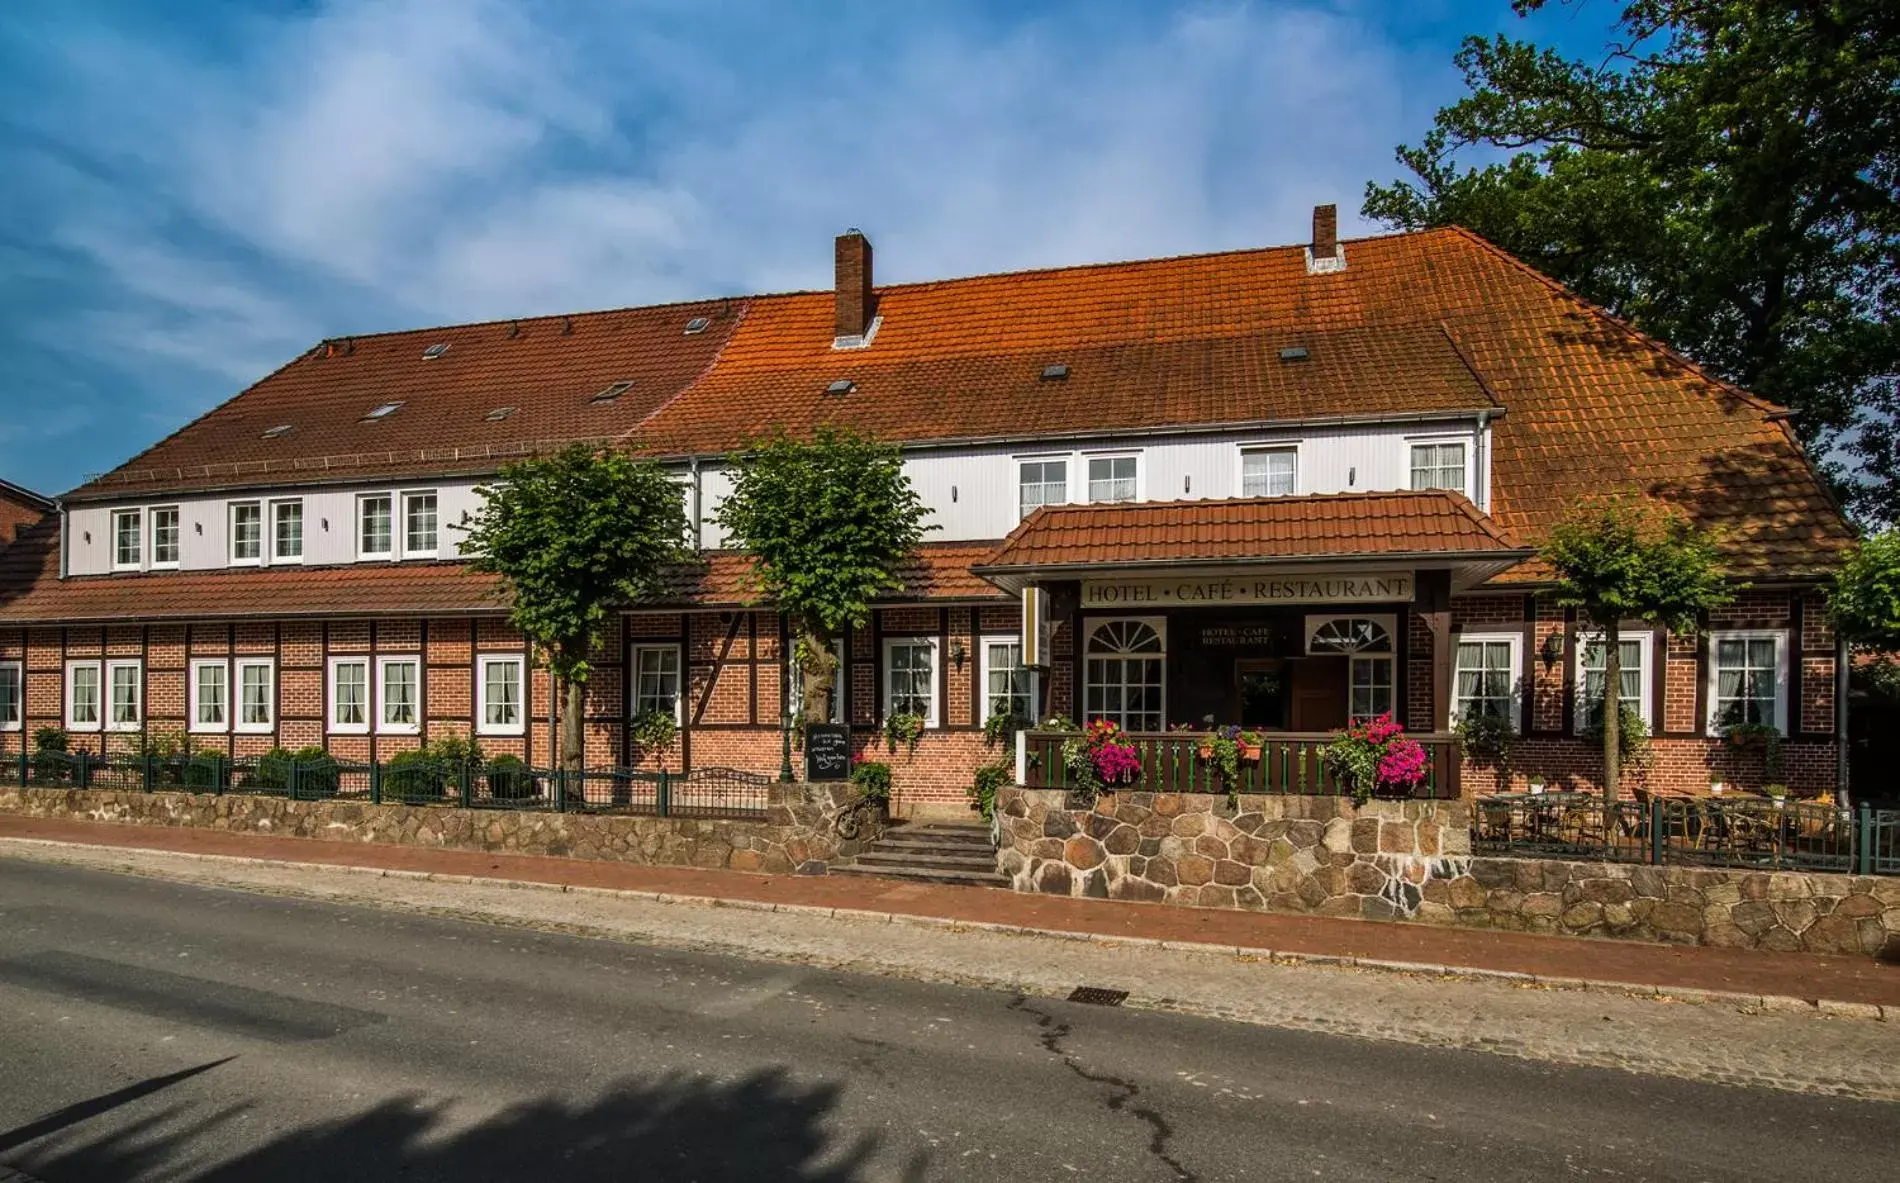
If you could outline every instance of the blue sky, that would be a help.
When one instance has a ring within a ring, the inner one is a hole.
[[[1506,30],[1592,54],[1618,6],[1598,0],[1519,20],[1504,0],[1281,3],[808,2],[804,0],[10,0],[0,8],[0,477],[54,494],[115,465],[329,335],[830,284],[830,236],[853,224],[873,238],[881,282],[1303,241],[1312,204],[1335,200],[1351,234],[1365,181],[1394,176],[1393,147],[1420,138],[1436,108],[1461,93],[1451,58],[1462,35]]]

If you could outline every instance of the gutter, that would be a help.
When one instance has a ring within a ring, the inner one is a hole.
[[[1047,574],[1064,577],[1073,572],[1172,570],[1191,568],[1245,566],[1249,567],[1300,566],[1325,563],[1380,564],[1394,563],[1414,566],[1425,563],[1459,564],[1463,563],[1514,564],[1535,555],[1532,550],[1496,550],[1480,552],[1395,552],[1388,554],[1319,554],[1299,556],[1224,559],[1209,557],[1122,562],[1074,564],[1013,564],[1004,566],[972,565],[970,571],[985,578],[995,575]]]

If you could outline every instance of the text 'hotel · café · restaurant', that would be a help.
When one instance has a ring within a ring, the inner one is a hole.
[[[1304,245],[885,286],[874,284],[871,243],[854,231],[835,240],[835,288],[327,339],[115,470],[83,483],[0,554],[0,748],[16,753],[38,727],[62,726],[83,750],[132,750],[161,732],[234,756],[319,744],[345,760],[381,759],[452,733],[544,765],[552,753],[549,682],[485,577],[467,569],[456,527],[502,464],[576,440],[597,441],[663,461],[683,485],[700,560],[674,574],[666,600],[628,609],[610,631],[588,691],[587,764],[727,768],[777,775],[791,685],[785,622],[749,600],[743,555],[727,550],[714,515],[730,487],[728,455],[762,430],[842,424],[896,443],[935,528],[903,572],[905,587],[844,639],[835,714],[868,750],[892,711],[923,716],[921,742],[891,758],[900,813],[962,812],[991,716],[1109,718],[1136,732],[1212,721],[1313,736],[1389,710],[1413,733],[1440,734],[1468,712],[1499,714],[1518,732],[1513,773],[1593,786],[1601,760],[1586,732],[1602,686],[1602,651],[1574,614],[1550,603],[1533,550],[1580,497],[1622,490],[1669,501],[1718,534],[1727,569],[1747,586],[1695,636],[1626,628],[1620,693],[1655,737],[1638,783],[1704,792],[1711,780],[1761,781],[1761,756],[1722,743],[1731,722],[1767,722],[1783,732],[1778,776],[1797,791],[1832,785],[1840,749],[1836,677],[1842,661],[1819,591],[1851,537],[1780,408],[1710,376],[1471,234],[1454,228],[1340,242],[1331,206],[1318,209]],[[638,750],[629,723],[646,711],[673,712],[680,736],[661,756]],[[1490,790],[1497,773],[1465,766],[1463,792]]]

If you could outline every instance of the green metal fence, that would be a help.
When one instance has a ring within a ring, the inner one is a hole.
[[[616,813],[657,816],[752,818],[764,816],[771,778],[726,768],[703,768],[688,774],[620,768],[594,768],[574,772],[529,766],[518,761],[454,762],[409,755],[378,763],[266,756],[232,759],[216,755],[96,757],[86,753],[21,753],[12,762],[12,780],[23,786],[273,796],[296,800],[356,800],[372,803],[562,812]]]
[[[1598,794],[1511,794],[1475,800],[1472,844],[1476,853],[1765,870],[1807,870],[1864,874],[1900,874],[1900,811],[1765,799],[1662,798],[1606,804]]]

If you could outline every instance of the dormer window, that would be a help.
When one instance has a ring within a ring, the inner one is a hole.
[[[143,515],[140,509],[114,510],[112,514],[113,558],[112,565],[114,570],[138,570],[142,567],[143,549]]]

